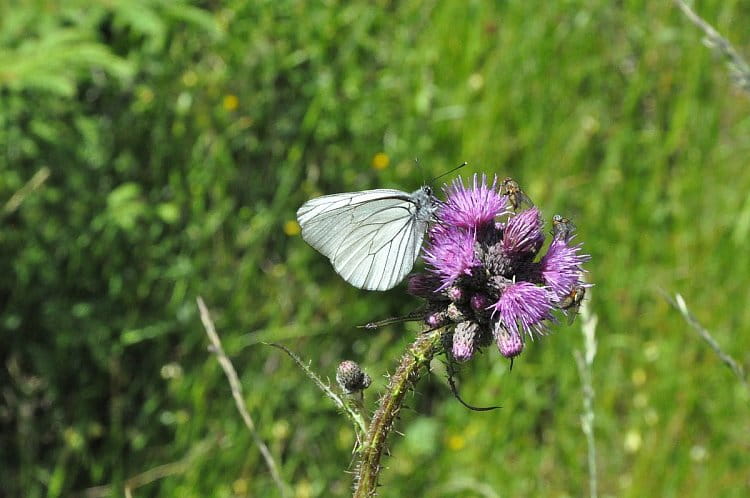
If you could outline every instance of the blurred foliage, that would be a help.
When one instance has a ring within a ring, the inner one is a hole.
[[[353,432],[286,357],[257,343],[281,340],[331,377],[340,359],[356,359],[371,372],[376,390],[417,328],[397,326],[366,334],[352,326],[411,310],[418,305],[399,289],[383,294],[355,290],[337,278],[327,262],[298,238],[293,221],[296,207],[315,194],[379,187],[412,188],[466,159],[466,171],[515,176],[549,217],[557,211],[572,216],[591,255],[592,307],[599,316],[600,353],[594,368],[601,491],[617,496],[747,496],[750,423],[748,396],[655,290],[679,290],[728,351],[748,365],[750,260],[742,257],[750,236],[749,103],[700,41],[700,34],[667,2],[622,1],[506,2],[368,2],[104,0],[11,0],[0,4],[0,298],[0,482],[5,496],[68,496],[98,485],[90,494],[121,496],[126,479],[157,468],[157,478],[133,491],[138,496],[275,496],[276,490],[235,409],[223,373],[207,350],[194,299],[203,294],[244,383],[248,406],[296,496],[347,496]],[[493,350],[463,368],[461,394],[473,404],[503,404],[502,411],[469,413],[452,398],[439,374],[420,385],[385,464],[383,496],[485,496],[582,495],[586,489],[585,442],[578,425],[582,398],[572,353],[582,343],[575,325],[529,346],[511,374]],[[700,1],[698,10],[740,48],[748,46],[750,11],[742,2]]]

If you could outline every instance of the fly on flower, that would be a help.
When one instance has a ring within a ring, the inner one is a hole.
[[[508,201],[512,207],[514,211],[518,211],[522,207],[530,208],[533,207],[533,203],[529,197],[524,193],[517,182],[508,176],[502,183],[502,194],[507,197]]]
[[[565,240],[570,240],[576,231],[576,227],[569,219],[558,214],[553,216],[552,224],[553,222],[551,233],[554,238],[561,238]]]
[[[585,286],[579,285],[572,289],[568,295],[558,302],[557,306],[567,314],[567,321],[568,325],[571,325],[575,319],[585,296]]]

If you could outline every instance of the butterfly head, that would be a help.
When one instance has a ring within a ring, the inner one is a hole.
[[[440,201],[434,196],[433,188],[428,185],[423,185],[421,188],[414,192],[413,192],[411,196],[416,207],[416,216],[419,221],[429,221],[433,219],[435,213],[440,205]]]

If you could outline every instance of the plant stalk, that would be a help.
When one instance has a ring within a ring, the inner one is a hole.
[[[388,436],[394,427],[395,420],[401,409],[406,393],[413,388],[416,383],[429,366],[431,359],[442,350],[441,335],[441,329],[427,331],[419,335],[404,354],[396,371],[392,376],[372,420],[364,441],[360,450],[360,460],[355,481],[354,498],[364,498],[374,496],[377,487],[379,474],[381,470],[380,462],[387,442]]]

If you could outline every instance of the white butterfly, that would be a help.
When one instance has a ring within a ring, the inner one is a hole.
[[[391,289],[404,279],[411,270],[421,248],[425,232],[439,205],[429,186],[424,186],[411,193],[390,189],[379,189],[329,195],[309,200],[297,210],[297,219],[301,227],[302,238],[331,261],[336,272],[349,283],[358,288],[381,291]]]

